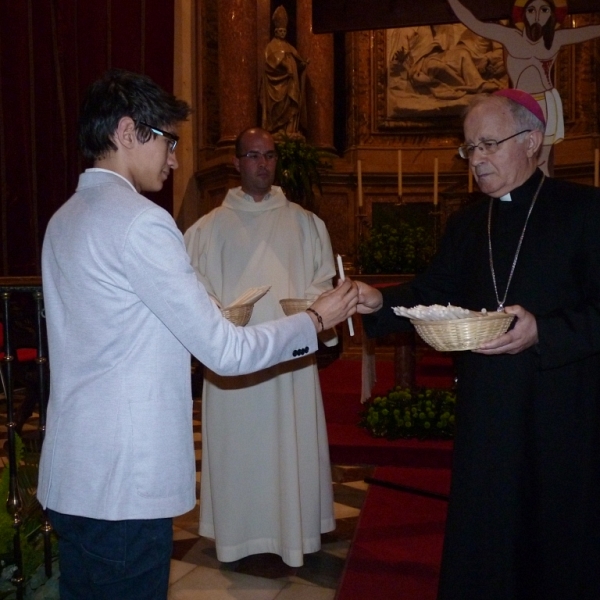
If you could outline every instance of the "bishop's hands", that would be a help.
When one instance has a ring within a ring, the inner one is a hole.
[[[358,299],[357,312],[360,314],[370,314],[379,310],[380,310],[383,304],[383,298],[381,292],[375,288],[361,281],[357,281],[356,283],[358,287]]]
[[[518,305],[504,307],[505,313],[515,315],[516,318],[514,327],[504,334],[493,340],[481,345],[475,352],[488,355],[503,354],[517,354],[538,343],[539,340],[538,335],[537,323],[534,315]]]
[[[539,339],[536,319],[534,315],[519,305],[505,306],[505,312],[516,316],[514,327],[504,334],[482,345],[473,352],[489,355],[502,354],[517,354],[538,343]],[[358,280],[355,284],[358,290],[358,303],[355,310],[360,314],[368,314],[376,312],[382,308],[383,300],[381,292],[375,288]]]
[[[344,281],[338,280],[338,286],[321,294],[310,307],[322,318],[322,323],[317,320],[317,316],[311,312],[308,313],[316,327],[317,331],[326,330],[334,326],[352,316],[356,311],[358,300],[358,288],[356,283],[349,279]]]

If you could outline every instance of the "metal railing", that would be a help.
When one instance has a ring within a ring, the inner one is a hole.
[[[17,600],[23,600],[25,578],[23,570],[23,560],[21,543],[22,503],[18,482],[19,463],[16,445],[17,425],[15,417],[15,384],[14,371],[15,361],[18,354],[13,338],[14,317],[11,308],[11,302],[17,294],[30,294],[34,300],[36,351],[35,359],[36,367],[36,393],[39,412],[39,423],[37,432],[40,449],[44,438],[46,422],[46,412],[48,381],[48,368],[44,309],[41,277],[0,277],[0,299],[2,303],[2,320],[4,327],[4,348],[0,347],[0,351],[4,354],[0,361],[0,370],[2,389],[6,398],[6,408],[8,443],[8,464],[10,472],[9,491],[6,506],[8,513],[12,516],[14,529],[13,542],[13,557],[16,568],[11,579],[16,589]],[[51,536],[52,528],[44,512],[41,528],[44,542],[44,562],[47,578],[52,576]]]

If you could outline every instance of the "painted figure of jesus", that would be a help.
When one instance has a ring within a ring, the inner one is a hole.
[[[503,45],[506,51],[506,67],[513,87],[528,92],[539,102],[545,116],[547,125],[545,138],[539,160],[539,167],[547,174],[551,174],[551,152],[553,145],[564,139],[564,122],[561,98],[551,79],[551,71],[559,51],[562,46],[586,41],[600,36],[600,25],[595,25],[566,29],[559,29],[567,14],[567,0],[516,0],[512,15],[514,27],[480,21],[458,0],[448,0],[449,4],[460,21],[471,30],[481,36],[498,42]]]

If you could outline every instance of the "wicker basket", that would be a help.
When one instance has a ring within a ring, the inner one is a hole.
[[[484,343],[493,339],[506,332],[515,316],[499,312],[494,312],[475,317],[459,319],[431,321],[416,319],[410,319],[417,332],[424,341],[438,351],[459,351],[476,349]]]
[[[244,304],[237,306],[226,308],[221,310],[223,316],[237,326],[245,326],[250,320],[253,310],[254,304]]]
[[[284,313],[284,314],[288,316],[299,313],[304,311],[314,303],[314,300],[304,299],[283,299],[279,301]]]

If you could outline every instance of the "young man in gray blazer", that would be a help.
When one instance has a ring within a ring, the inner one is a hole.
[[[197,279],[186,252],[183,239],[170,214],[140,194],[161,189],[171,170],[176,168],[177,124],[187,118],[190,106],[162,90],[147,77],[123,71],[111,71],[88,89],[80,118],[80,147],[94,167],[81,174],[76,192],[51,218],[44,240],[42,266],[51,371],[51,386],[46,434],[40,465],[38,496],[59,537],[61,600],[155,600],[166,598],[172,538],[172,518],[195,507],[195,461],[193,441],[190,353],[219,374],[236,376],[317,350],[317,330],[331,327],[356,312],[357,287],[349,281],[322,296],[314,303],[312,311],[254,327],[236,327],[224,319]]]

